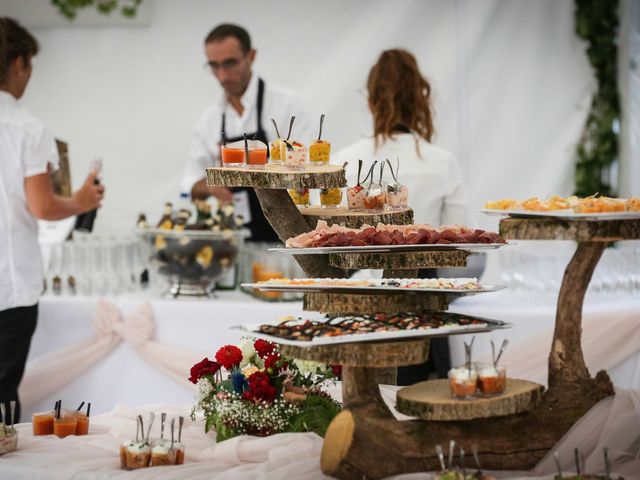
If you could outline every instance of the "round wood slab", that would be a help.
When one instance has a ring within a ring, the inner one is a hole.
[[[337,364],[347,366],[384,368],[420,364],[426,361],[429,351],[429,339],[414,340],[393,342],[366,342],[329,345],[322,345],[311,347],[302,347],[280,344],[279,349],[284,356],[306,360],[310,360],[328,364]]]
[[[575,220],[552,218],[507,218],[500,221],[500,234],[504,239],[537,240],[564,240],[608,242],[621,240],[640,239],[640,219],[594,221],[590,220]]]
[[[332,208],[310,207],[308,208],[300,208],[300,211],[311,228],[315,228],[317,224],[318,220],[324,220],[330,225],[336,224],[351,228],[359,228],[366,224],[370,225],[375,227],[378,223],[384,223],[388,225],[404,225],[413,223],[413,212],[410,208],[399,210],[390,210],[378,213],[364,212],[355,212],[346,208]]]
[[[448,297],[446,293],[425,293],[411,292],[368,294],[353,294],[314,292],[304,294],[304,301],[303,306],[304,310],[332,314],[352,314],[391,313],[403,312],[422,313],[427,310],[448,310]]]
[[[212,186],[237,187],[250,187],[266,189],[304,189],[339,188],[347,186],[344,167],[335,165],[325,165],[319,166],[307,165],[303,171],[291,170],[279,165],[267,165],[265,169],[261,170],[233,167],[214,167],[206,169],[207,185]]]
[[[351,253],[329,254],[329,265],[340,268],[347,269],[370,269],[407,270],[423,268],[465,267],[469,252],[462,250],[430,250],[432,251],[409,252],[390,253],[386,254],[376,253]]]
[[[452,398],[448,379],[427,381],[403,388],[397,392],[396,410],[404,414],[432,421],[445,421],[468,420],[491,417],[505,416],[527,411],[535,407],[541,399],[544,386],[525,380],[508,378],[504,394],[499,396],[487,398],[479,398],[472,400],[457,400]]]

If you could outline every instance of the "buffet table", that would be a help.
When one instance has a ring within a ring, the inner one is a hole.
[[[181,415],[188,416],[191,407],[185,405],[151,404],[136,409],[118,405],[110,412],[92,417],[89,436],[71,436],[61,440],[54,436],[32,437],[30,422],[17,425],[19,436],[19,451],[0,457],[0,478],[40,480],[60,479],[95,480],[123,478],[149,479],[160,478],[218,479],[257,478],[278,480],[284,478],[309,479],[330,478],[323,475],[320,469],[320,453],[322,446],[322,438],[313,433],[296,433],[280,434],[264,438],[241,436],[216,444],[213,432],[205,435],[202,421],[191,422],[187,417],[181,440],[186,445],[185,464],[181,466],[155,467],[129,472],[119,470],[118,446],[135,435],[135,418],[139,413],[148,418],[148,412],[167,412],[169,418]],[[614,398],[606,399],[591,410],[557,446],[565,473],[571,471],[573,448],[579,448],[585,454],[587,470],[603,471],[602,446],[609,446],[613,459],[613,470],[628,480],[639,478],[640,395],[636,392],[620,390]],[[555,468],[553,461],[547,456],[532,473],[492,473],[498,478],[522,478],[553,479]],[[386,386],[381,388],[384,400],[391,406],[394,401],[396,388]],[[432,478],[422,473],[392,477],[405,480]],[[159,422],[155,421],[150,438],[159,436]],[[332,393],[339,399],[339,384]]]
[[[91,297],[45,296],[41,301],[38,327],[34,336],[27,369],[21,390],[25,419],[33,412],[51,409],[56,399],[78,404],[82,401],[92,401],[95,414],[110,411],[118,403],[141,405],[160,401],[178,404],[190,404],[193,398],[193,387],[187,380],[190,366],[206,356],[212,357],[221,345],[238,342],[240,334],[227,329],[233,325],[274,320],[283,315],[303,313],[301,302],[263,302],[241,292],[220,292],[217,298],[210,300],[165,299],[141,294],[104,299]],[[450,305],[453,311],[513,322],[513,328],[478,337],[474,343],[478,360],[485,358],[490,351],[489,339],[509,339],[511,343],[505,353],[505,361],[510,370],[510,375],[545,383],[547,368],[545,359],[550,347],[556,305],[537,305],[509,297],[506,291],[461,298]],[[593,374],[599,369],[607,369],[617,387],[640,389],[640,301],[627,296],[617,300],[587,303],[585,307],[583,341],[587,364]],[[453,363],[461,363],[464,358],[462,344],[464,337],[451,337]]]

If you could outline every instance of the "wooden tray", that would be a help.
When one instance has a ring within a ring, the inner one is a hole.
[[[398,225],[413,224],[413,212],[410,208],[398,210],[388,210],[381,212],[368,212],[354,211],[347,208],[324,208],[314,207],[299,208],[306,221],[312,228],[316,228],[318,220],[324,220],[330,225],[336,224],[351,228],[359,228],[366,224],[376,227],[375,226],[379,223]]]
[[[404,414],[432,421],[452,421],[503,416],[529,411],[537,405],[541,398],[544,386],[525,380],[507,378],[507,386],[503,395],[487,398],[479,398],[471,400],[452,399],[448,379],[421,382],[398,391],[396,409]]]
[[[347,186],[344,167],[335,165],[327,165],[317,166],[307,165],[304,170],[292,170],[280,165],[268,165],[263,170],[233,167],[214,167],[206,169],[207,185],[212,186],[239,187],[251,187],[265,189],[304,189],[339,188]]]

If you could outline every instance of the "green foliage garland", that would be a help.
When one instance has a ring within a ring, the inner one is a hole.
[[[597,193],[604,195],[611,195],[615,194],[610,177],[612,164],[618,159],[618,137],[617,126],[620,120],[620,108],[617,79],[617,32],[619,23],[618,14],[618,0],[575,0],[575,30],[577,35],[587,42],[587,55],[593,68],[597,82],[597,90],[592,98],[591,107],[576,151],[577,159],[575,181],[576,195],[587,196]]]
[[[75,19],[79,10],[88,7],[95,7],[100,14],[108,15],[118,8],[120,2],[117,0],[50,0],[52,5],[56,8],[61,15],[71,21]],[[124,0],[120,10],[121,14],[125,17],[130,18],[135,17],[137,13],[137,9],[143,0]]]

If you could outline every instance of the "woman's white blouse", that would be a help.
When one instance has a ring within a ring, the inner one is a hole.
[[[345,161],[349,162],[346,170],[348,185],[356,185],[358,158],[365,161],[361,178],[365,176],[369,168],[374,160],[383,161],[388,158],[395,169],[397,158],[400,158],[399,182],[409,187],[409,205],[414,211],[414,222],[419,223],[427,223],[437,227],[443,224],[464,224],[466,220],[466,191],[460,167],[451,152],[436,146],[410,133],[402,133],[381,144],[376,151],[373,138],[361,140],[333,155],[332,163],[341,164]],[[389,184],[393,181],[387,165],[385,169],[384,177]],[[379,162],[375,169],[374,178],[377,183],[379,176]]]
[[[25,178],[47,172],[47,165],[51,164],[53,168],[58,168],[58,155],[54,138],[46,129],[43,123],[22,107],[14,97],[6,92],[0,90],[0,311],[15,307],[32,305],[37,302],[43,287],[43,270],[38,238],[38,228],[36,220],[28,209],[25,191]]]

